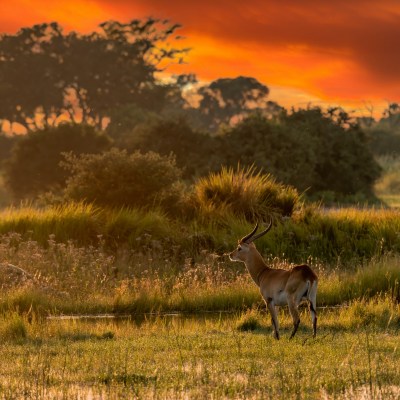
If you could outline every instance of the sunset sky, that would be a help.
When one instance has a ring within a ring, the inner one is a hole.
[[[326,106],[337,104],[367,113],[365,106],[374,106],[374,113],[381,113],[389,102],[400,102],[400,2],[396,0],[339,0],[332,2],[321,0],[282,0],[278,1],[258,0],[204,0],[200,1],[164,0],[36,0],[15,0],[0,2],[0,32],[15,33],[22,27],[44,22],[57,21],[68,31],[73,30],[84,32],[92,31],[103,21],[111,19],[127,22],[132,19],[149,17],[166,18],[172,22],[183,24],[179,33],[185,36],[184,45],[192,48],[186,64],[173,67],[173,71],[179,73],[195,73],[202,82],[224,77],[234,77],[242,75],[255,77],[271,89],[270,98],[287,107],[293,106],[298,107],[311,103]]]

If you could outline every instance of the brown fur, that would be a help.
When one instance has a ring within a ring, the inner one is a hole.
[[[296,266],[289,270],[271,268],[267,266],[251,239],[246,237],[246,241],[239,241],[238,248],[230,254],[230,260],[244,262],[254,282],[259,286],[261,294],[271,315],[275,338],[279,340],[279,326],[277,315],[276,306],[288,305],[290,313],[293,319],[293,330],[290,339],[294,336],[297,331],[300,321],[298,307],[302,300],[308,300],[313,326],[313,335],[315,338],[317,325],[316,304],[316,296],[318,280],[317,276],[309,266],[305,264]]]

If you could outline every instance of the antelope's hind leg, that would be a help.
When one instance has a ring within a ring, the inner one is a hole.
[[[300,323],[300,318],[298,309],[298,305],[292,297],[288,302],[289,310],[293,320],[293,330],[291,334],[290,339],[292,339],[296,333],[298,329],[298,327]]]
[[[271,315],[272,324],[274,332],[274,335],[275,339],[279,340],[280,339],[279,330],[279,322],[277,316],[277,311],[275,306],[273,302],[271,301],[266,301],[266,304],[269,311]]]

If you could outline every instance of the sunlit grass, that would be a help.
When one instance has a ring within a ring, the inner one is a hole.
[[[61,207],[41,209],[28,208],[4,210],[0,220],[0,231],[12,233],[0,235],[0,257],[4,264],[0,269],[0,310],[26,312],[30,309],[42,314],[99,313],[138,313],[180,311],[185,312],[246,310],[255,306],[264,307],[260,294],[242,264],[230,262],[224,253],[233,249],[237,240],[252,229],[252,224],[231,215],[224,225],[196,220],[185,222],[170,219],[159,211],[145,212],[138,210],[105,210],[82,204],[72,204]],[[351,209],[327,210],[305,208],[274,226],[271,231],[257,242],[257,246],[270,266],[289,269],[294,263],[308,262],[320,277],[318,300],[319,305],[336,305],[385,294],[399,299],[400,259],[396,254],[400,249],[400,212],[387,209]],[[7,267],[8,263],[23,269],[26,273]]]
[[[206,216],[230,212],[234,215],[239,216],[244,216],[253,221],[259,218],[264,218],[274,212],[287,216],[291,215],[299,201],[299,195],[296,189],[277,183],[273,177],[256,171],[254,167],[245,168],[238,166],[237,169],[223,167],[221,172],[210,174],[209,176],[199,179],[194,188],[194,192],[195,200],[198,205],[200,213]]]
[[[22,233],[25,237],[29,237],[43,244],[47,243],[50,236],[54,236],[57,241],[66,241],[72,238],[79,240],[82,244],[89,244],[95,240],[99,231],[98,226],[100,222],[99,218],[100,210],[89,204],[77,203],[71,203],[58,206],[39,209],[32,206],[25,206],[17,208],[13,207],[4,209],[0,213],[0,233],[4,234],[11,232]]]
[[[64,243],[72,242],[79,246],[103,246],[110,252],[125,250],[143,253],[143,248],[154,250],[156,257],[165,259],[166,254],[178,253],[183,257],[196,257],[204,251],[215,251],[219,253],[230,251],[240,237],[247,233],[253,228],[254,224],[247,222],[243,216],[235,216],[232,210],[221,208],[213,218],[205,218],[200,209],[197,216],[189,220],[171,219],[159,210],[146,211],[135,209],[99,209],[89,204],[72,204],[41,209],[32,207],[12,208],[0,211],[0,234],[13,232],[21,236],[21,239],[35,241],[44,246],[48,246],[49,240]],[[302,263],[310,259],[331,265],[337,263],[346,266],[390,252],[400,252],[400,211],[391,209],[353,208],[326,210],[315,207],[303,207],[296,211],[291,218],[277,219],[271,231],[256,243],[263,254],[298,263]],[[259,219],[261,226],[265,219]]]
[[[0,257],[16,265],[24,265],[25,273],[14,267],[1,266],[0,272],[2,291],[0,298],[0,310],[26,312],[31,309],[40,314],[103,313],[135,314],[140,313],[177,311],[193,313],[208,311],[238,311],[255,307],[265,307],[258,289],[252,281],[243,264],[232,263],[226,257],[211,253],[205,253],[196,261],[191,258],[181,258],[179,254],[161,252],[146,244],[141,255],[133,254],[110,255],[100,247],[78,247],[71,243],[57,243],[50,240],[46,249],[34,241],[25,241],[11,234],[0,239]],[[394,299],[400,299],[400,256],[388,255],[346,268],[326,266],[320,263],[311,263],[312,268],[319,274],[318,305],[328,306],[345,304],[358,299],[368,299],[378,295],[390,295]],[[270,259],[270,266],[289,269],[293,265],[280,259]]]
[[[365,398],[397,398],[399,394],[400,354],[398,350],[399,308],[386,298],[356,302],[345,308],[319,312],[319,329],[316,339],[312,338],[311,324],[304,311],[299,331],[293,340],[288,340],[291,327],[290,317],[285,313],[280,315],[282,337],[280,341],[273,340],[269,318],[255,310],[250,313],[191,318],[168,316],[146,319],[139,324],[128,320],[50,320],[5,314],[0,320],[0,338],[6,346],[0,346],[0,395],[6,398],[84,398],[92,396],[106,398],[252,398],[256,399],[275,398],[355,398],[355,393],[364,393]],[[254,329],[242,330],[243,321],[250,316],[258,321]]]

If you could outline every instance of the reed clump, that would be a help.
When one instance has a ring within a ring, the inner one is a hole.
[[[277,183],[275,179],[270,175],[257,172],[254,166],[245,168],[238,166],[236,170],[232,168],[223,167],[220,172],[211,174],[198,180],[194,187],[194,202],[202,214],[207,215],[221,212],[225,213],[229,212],[236,216],[242,216],[251,221],[268,218],[272,213],[277,213],[284,216],[290,216],[298,205],[300,196],[295,188]]]

